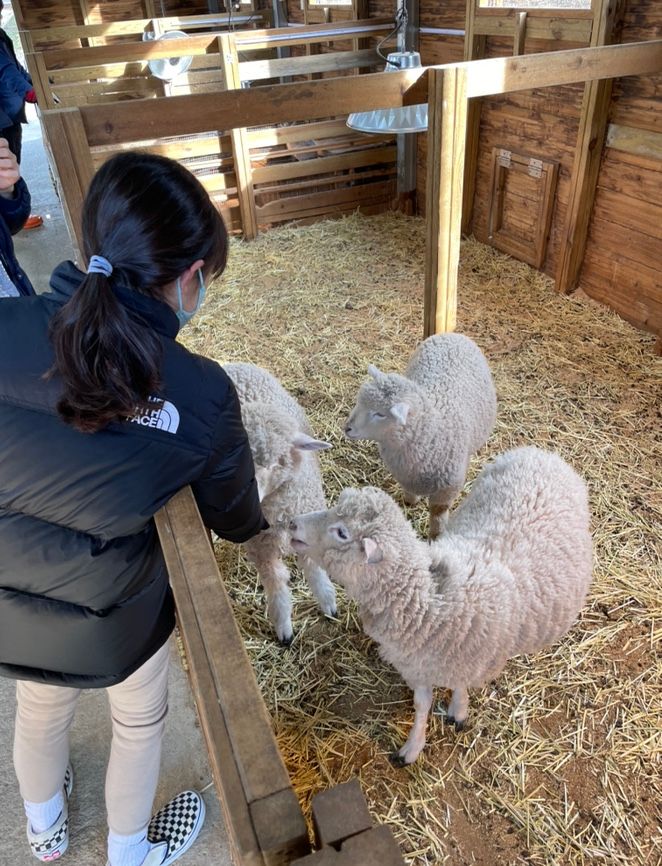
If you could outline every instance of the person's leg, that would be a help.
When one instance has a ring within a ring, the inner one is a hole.
[[[29,803],[45,803],[61,795],[67,766],[69,761],[69,730],[74,714],[79,693],[76,689],[31,682],[19,681],[17,685],[17,706],[14,743],[14,765],[22,797]],[[39,832],[44,828],[34,828]]]
[[[137,866],[145,859],[150,847],[147,841],[147,830],[152,814],[153,803],[159,776],[162,739],[168,707],[167,685],[169,648],[167,643],[140,668],[123,682],[107,690],[111,710],[113,733],[111,751],[106,780],[106,800],[109,830],[109,859],[112,866]]]
[[[69,760],[69,730],[74,714],[79,693],[77,689],[21,681],[17,682],[17,706],[14,745],[14,763],[27,819],[27,837],[33,855],[44,862],[57,859],[66,852],[68,845],[68,799],[73,782]]]

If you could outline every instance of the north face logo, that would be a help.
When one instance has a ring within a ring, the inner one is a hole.
[[[140,426],[154,428],[175,434],[177,432],[180,420],[180,416],[176,407],[168,401],[162,401],[157,398],[151,398],[149,400],[159,404],[153,410],[141,415],[136,415],[130,419],[131,422],[139,424]]]

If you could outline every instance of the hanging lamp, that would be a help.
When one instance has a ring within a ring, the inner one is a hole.
[[[393,134],[423,132],[428,128],[428,107],[427,103],[408,106],[354,113],[350,114],[347,120],[347,126],[361,132],[376,134]],[[385,71],[389,72],[410,68],[421,67],[421,60],[420,53],[415,51],[402,51],[388,53]]]

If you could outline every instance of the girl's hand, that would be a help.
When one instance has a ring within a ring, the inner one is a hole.
[[[16,183],[20,178],[20,171],[16,157],[9,148],[7,140],[0,137],[0,195],[4,198],[12,198],[14,193],[14,187]]]

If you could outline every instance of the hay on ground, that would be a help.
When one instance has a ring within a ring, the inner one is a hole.
[[[482,864],[652,864],[662,862],[659,810],[662,721],[660,641],[662,637],[660,423],[662,364],[652,353],[653,339],[583,296],[559,297],[548,277],[472,240],[463,243],[457,329],[476,340],[491,362],[499,398],[497,427],[487,447],[472,461],[469,482],[489,458],[508,448],[529,443],[557,451],[588,480],[595,545],[594,583],[581,619],[564,640],[546,652],[512,660],[495,683],[471,694],[469,725],[461,735],[446,727],[441,711],[431,719],[426,750],[414,767],[396,771],[387,755],[405,740],[413,715],[412,696],[362,631],[354,609],[341,595],[338,622],[323,620],[298,576],[293,579],[295,642],[288,652],[275,645],[255,577],[238,547],[217,545],[220,568],[235,603],[236,614],[296,789],[306,809],[314,792],[358,774],[375,818],[392,826],[411,866]],[[229,270],[212,289],[203,311],[182,336],[190,348],[221,360],[247,360],[270,368],[306,407],[316,434],[335,444],[321,459],[329,500],[347,485],[377,484],[397,496],[396,484],[384,470],[372,444],[345,442],[340,431],[369,363],[400,371],[422,335],[423,221],[386,214],[273,230],[251,243],[233,242]],[[427,511],[421,506],[406,509],[421,533],[426,532]]]

